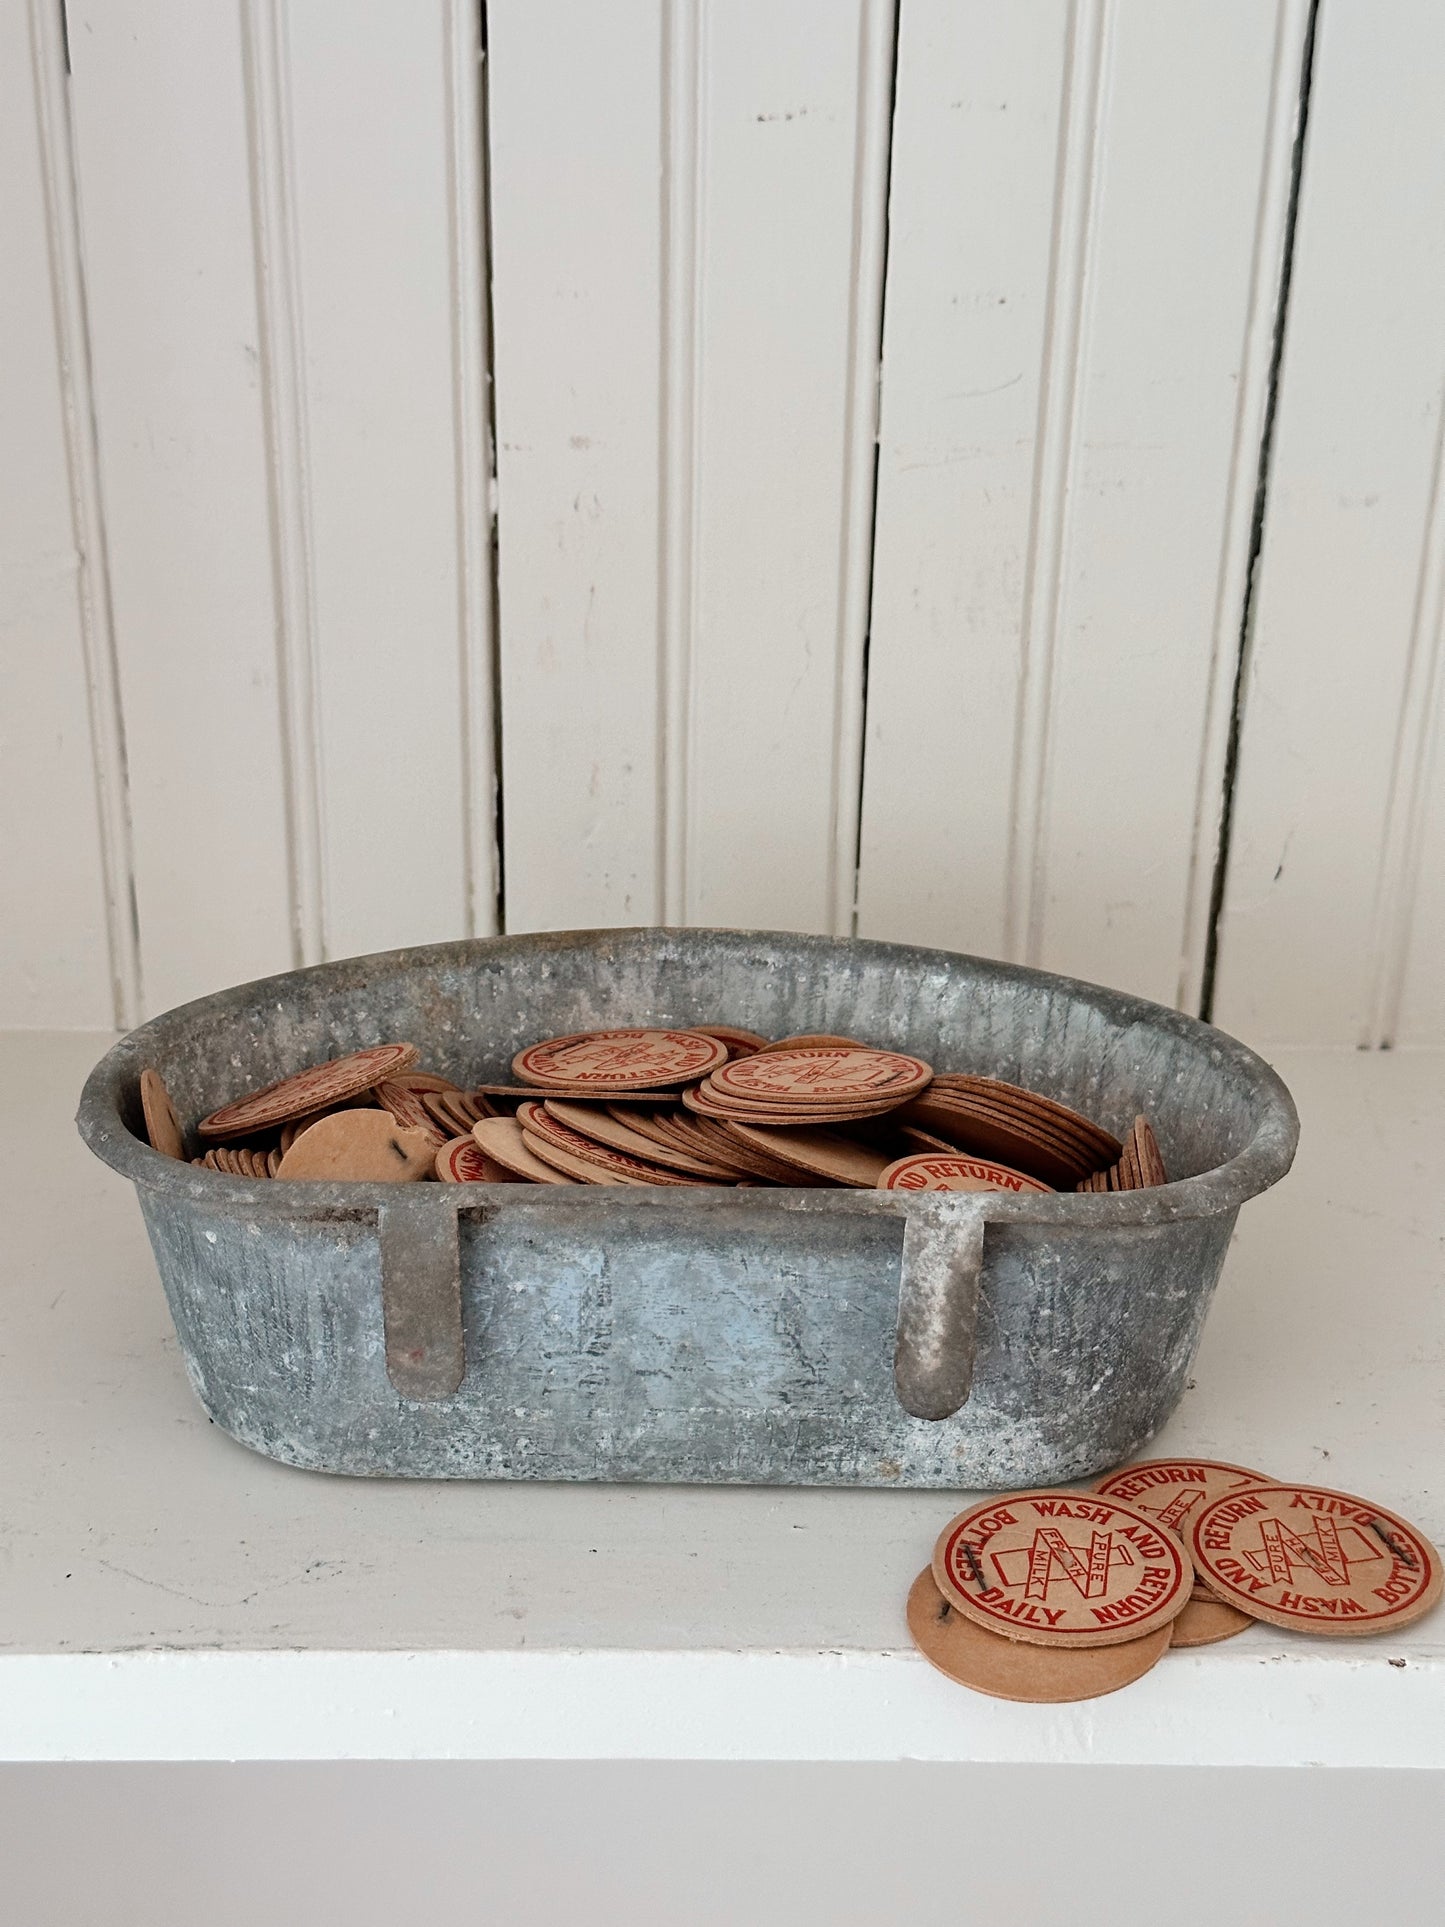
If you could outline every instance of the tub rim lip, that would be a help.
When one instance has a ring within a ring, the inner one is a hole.
[[[441,1186],[464,1216],[508,1207],[546,1214],[633,1208],[739,1213],[778,1210],[906,1217],[927,1197],[971,1197],[979,1214],[1000,1226],[1051,1226],[1101,1230],[1213,1218],[1235,1210],[1287,1174],[1297,1147],[1300,1121],[1291,1094],[1277,1072],[1251,1048],[1212,1024],[1142,998],[1069,976],[928,946],[765,930],[664,926],[634,926],[467,939],[370,953],[308,966],[224,988],[160,1013],[116,1041],[93,1068],[82,1089],[75,1121],[83,1141],[99,1159],[149,1195],[218,1215],[313,1223],[370,1222],[394,1187],[374,1182],[309,1182],[301,1189],[200,1170],[158,1152],[127,1129],[120,1112],[121,1090],[146,1066],[156,1034],[181,1018],[231,1015],[262,998],[327,977],[339,986],[379,965],[423,969],[481,953],[519,959],[568,947],[594,949],[658,941],[789,945],[803,950],[848,948],[896,965],[956,967],[960,963],[985,976],[1048,988],[1100,1008],[1115,1024],[1145,1023],[1212,1050],[1262,1101],[1262,1113],[1250,1140],[1221,1166],[1163,1186],[1118,1193],[974,1194],[768,1188],[667,1189],[471,1184]]]

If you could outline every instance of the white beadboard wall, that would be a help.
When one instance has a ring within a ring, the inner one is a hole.
[[[1435,106],[1445,89],[1445,22],[1427,0],[1320,0],[1310,60],[1311,0],[731,0],[362,0],[342,33],[325,1],[0,0],[0,893],[0,1024],[123,1025],[218,985],[328,956],[470,933],[662,920],[853,932],[1014,956],[1200,1008],[1257,1042],[1445,1043],[1445,758],[1437,748],[1445,580],[1445,174]],[[1309,105],[1294,227],[1290,200],[1301,96]]]

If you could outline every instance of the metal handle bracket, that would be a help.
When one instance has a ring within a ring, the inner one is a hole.
[[[445,1195],[446,1187],[431,1185],[398,1185],[378,1213],[386,1368],[392,1386],[405,1398],[423,1402],[451,1397],[461,1385],[465,1367],[460,1284],[459,1228],[456,1203]]]
[[[955,1414],[969,1397],[975,1364],[978,1302],[986,1220],[983,1196],[969,1193],[934,1193],[910,1202],[903,1242],[894,1371],[895,1386],[901,1405],[914,1417],[937,1421]]]

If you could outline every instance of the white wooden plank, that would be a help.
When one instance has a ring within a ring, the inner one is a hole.
[[[371,0],[345,33],[325,0],[247,0],[260,203],[272,211],[264,230],[274,458],[281,472],[280,563],[291,645],[310,660],[314,734],[308,780],[316,785],[320,939],[331,955],[464,935],[471,919],[469,778],[490,802],[490,733],[467,754],[468,683],[491,687],[485,633],[491,595],[487,571],[467,551],[486,548],[484,395],[480,375],[483,329],[475,11],[456,0]],[[471,314],[456,312],[457,282],[470,290]]]
[[[508,925],[513,927],[654,919],[848,927],[871,496],[874,389],[891,62],[891,7],[879,0],[732,5],[679,1],[606,14],[580,5],[493,8],[489,19]]]
[[[121,9],[80,0],[69,11],[73,106],[103,494],[110,548],[114,617],[129,753],[136,886],[146,997],[151,1009],[286,965],[295,955],[277,686],[276,639],[239,13],[160,0]]]
[[[492,245],[506,915],[510,929],[651,922],[661,915],[658,639],[660,205],[662,23],[657,0],[621,0],[607,7],[511,1],[488,8],[488,107]]]
[[[1084,0],[1051,9],[912,7],[903,16],[893,189],[860,912],[864,932],[999,951],[1173,1000],[1194,990],[1203,947],[1193,928],[1213,837],[1211,777],[1222,759],[1221,705],[1238,618],[1304,19],[1303,6],[1189,5],[1149,10]]]
[[[1396,1035],[1404,980],[1410,983],[1403,1035],[1441,1039],[1439,858],[1416,869],[1432,825],[1428,756],[1440,681],[1439,589],[1445,534],[1439,499],[1442,376],[1445,372],[1445,150],[1438,138],[1438,102],[1445,83],[1445,16],[1421,0],[1390,0],[1382,8],[1322,8],[1234,813],[1233,847],[1220,939],[1217,1015],[1221,1023],[1261,1039],[1381,1044]],[[1418,921],[1410,914],[1418,873],[1427,891]]]
[[[888,273],[859,898],[861,933],[990,952],[1004,948],[1019,636],[1049,293],[1049,250],[1068,15],[1066,3],[1003,9],[985,1],[907,0],[900,17],[890,210]]]
[[[1180,971],[1195,878],[1210,875],[1215,847],[1213,807],[1200,822],[1201,789],[1212,806],[1223,779],[1218,697],[1232,691],[1282,229],[1305,24],[1304,5],[1261,7],[1256,0],[1190,0],[1164,8],[1111,5],[1104,10],[1104,88],[1078,370],[1077,411],[1054,620],[1046,746],[1039,771],[1025,951],[1028,960],[1170,1001],[1197,998],[1201,948]]]
[[[689,584],[684,741],[670,735],[666,753],[684,764],[683,822],[668,821],[669,844],[682,855],[667,908],[682,921],[813,929],[850,927],[857,788],[856,764],[871,496],[882,227],[892,55],[891,7],[739,1],[698,7],[696,62],[695,131],[687,152],[674,143],[669,160],[690,187],[695,210],[691,257],[695,338],[687,388],[667,398],[691,422],[687,466],[669,474],[670,508],[690,521],[688,546],[668,553]]]
[[[108,1028],[117,1021],[117,962],[113,958],[87,690],[87,645],[105,654],[103,556],[85,554],[77,534],[71,452],[83,463],[84,331],[73,278],[73,223],[62,53],[51,9],[0,8],[0,336],[0,777],[0,1025]],[[124,902],[125,886],[117,877],[116,906]],[[77,471],[75,494],[87,484]]]

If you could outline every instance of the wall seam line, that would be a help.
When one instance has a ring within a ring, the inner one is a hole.
[[[1309,0],[1278,0],[1268,110],[1265,127],[1225,501],[1210,634],[1211,652],[1192,817],[1176,1004],[1181,1008],[1197,1007],[1202,982],[1213,866],[1223,802],[1224,766],[1229,725],[1233,665],[1246,586],[1257,471],[1268,397],[1268,376],[1278,305],[1278,285],[1288,209],[1291,153]]]
[[[325,959],[328,933],[323,786],[324,753],[319,698],[320,682],[310,506],[311,479],[305,397],[305,351],[294,196],[294,161],[284,0],[241,0],[243,72],[267,476],[285,809],[295,962],[305,966]]]
[[[835,667],[833,763],[827,874],[828,929],[836,936],[856,933],[875,532],[892,129],[897,73],[898,0],[864,0],[860,10],[848,330]]]
[[[1004,916],[1004,954],[1017,960],[1037,964],[1041,955],[1047,889],[1045,843],[1057,658],[1064,620],[1065,576],[1091,273],[1091,241],[1101,176],[1102,124],[1109,63],[1110,0],[1071,0],[1050,251],[1048,291],[1027,558],[1020,616],[1020,654]]]
[[[1320,0],[1310,0],[1302,56],[1291,156],[1290,180],[1262,428],[1259,444],[1251,519],[1251,532],[1230,701],[1218,819],[1218,831],[1201,974],[1199,1012],[1204,1021],[1212,1021],[1222,943],[1224,905],[1232,846],[1236,794],[1246,713],[1261,557],[1266,533],[1268,496],[1307,143],[1310,101]]]
[[[1361,1042],[1365,1047],[1392,1048],[1399,1027],[1414,923],[1416,892],[1439,725],[1445,633],[1445,393],[1441,396],[1433,457],[1430,492],[1424,519],[1386,805],[1381,832],[1371,930],[1371,990],[1367,1023]]]
[[[77,597],[100,852],[113,1023],[123,1031],[136,1026],[145,1010],[127,747],[99,452],[99,437],[80,209],[79,173],[68,79],[71,72],[67,24],[60,0],[29,0],[29,40],[45,202],[47,246],[60,373],[73,538],[77,549]]]
[[[460,695],[464,927],[468,936],[495,934],[500,922],[495,694],[495,551],[492,520],[491,345],[485,212],[484,9],[476,0],[445,0],[444,52],[447,117],[448,276],[453,409],[454,514],[457,561],[458,672]]]
[[[690,794],[692,751],[692,661],[697,605],[695,565],[698,507],[700,349],[697,321],[702,273],[700,223],[704,165],[702,143],[705,0],[667,0],[663,38],[663,155],[661,245],[661,369],[659,473],[659,762],[657,903],[663,923],[685,923],[689,910]]]

